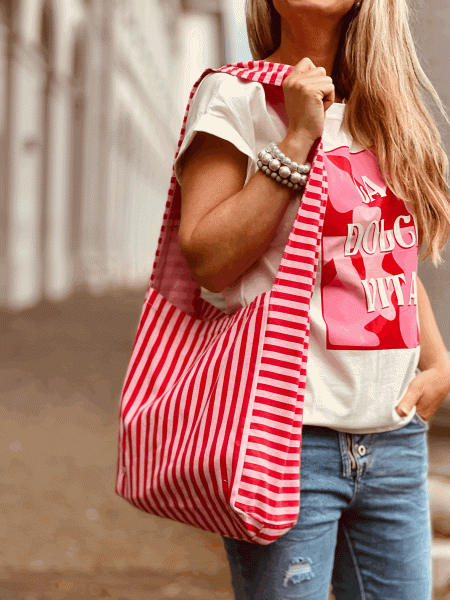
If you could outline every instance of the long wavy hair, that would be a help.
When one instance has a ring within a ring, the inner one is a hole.
[[[441,252],[450,234],[449,162],[443,148],[441,137],[433,118],[422,97],[422,92],[428,92],[449,125],[450,121],[440,98],[421,67],[409,27],[409,13],[406,0],[363,0],[359,9],[352,8],[345,16],[332,76],[336,91],[347,101],[343,125],[356,143],[375,152],[384,182],[395,195],[411,205],[417,219],[419,249],[424,241],[427,247],[419,259],[424,260],[430,255],[435,267],[442,262]],[[254,60],[263,60],[277,49],[281,42],[281,19],[271,0],[246,0],[247,29],[250,48]]]

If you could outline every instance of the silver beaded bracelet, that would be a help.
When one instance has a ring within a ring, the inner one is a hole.
[[[299,164],[289,158],[280,150],[275,142],[271,142],[269,149],[261,149],[258,155],[257,167],[269,177],[282,184],[294,190],[306,185],[307,177],[306,175],[310,172],[311,166],[309,163]]]

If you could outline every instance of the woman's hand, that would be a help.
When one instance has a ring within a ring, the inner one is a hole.
[[[316,67],[309,58],[305,57],[299,62],[285,78],[282,84],[286,110],[289,122],[287,137],[293,136],[307,141],[312,144],[323,134],[325,112],[333,103],[335,99],[334,86],[331,77],[326,75],[326,70],[322,67]]]
[[[414,405],[416,407],[416,411],[425,421],[429,420],[450,392],[450,368],[447,364],[430,368],[422,371],[411,381],[406,392],[397,407],[398,414],[403,417],[409,414]]]

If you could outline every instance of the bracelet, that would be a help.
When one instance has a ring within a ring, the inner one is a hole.
[[[310,172],[311,166],[309,163],[299,164],[289,158],[280,150],[275,142],[271,142],[269,149],[261,149],[258,155],[257,167],[269,177],[282,184],[294,190],[306,185],[307,177],[306,175]]]

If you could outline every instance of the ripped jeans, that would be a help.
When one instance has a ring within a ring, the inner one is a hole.
[[[301,488],[301,506],[298,521],[294,527],[274,542],[265,546],[223,537],[229,561],[236,600],[327,600],[331,584],[336,600],[431,600],[431,533],[427,487],[427,462],[426,423],[416,414],[407,425],[394,431],[371,434],[346,434],[322,427],[304,426],[302,445]]]

